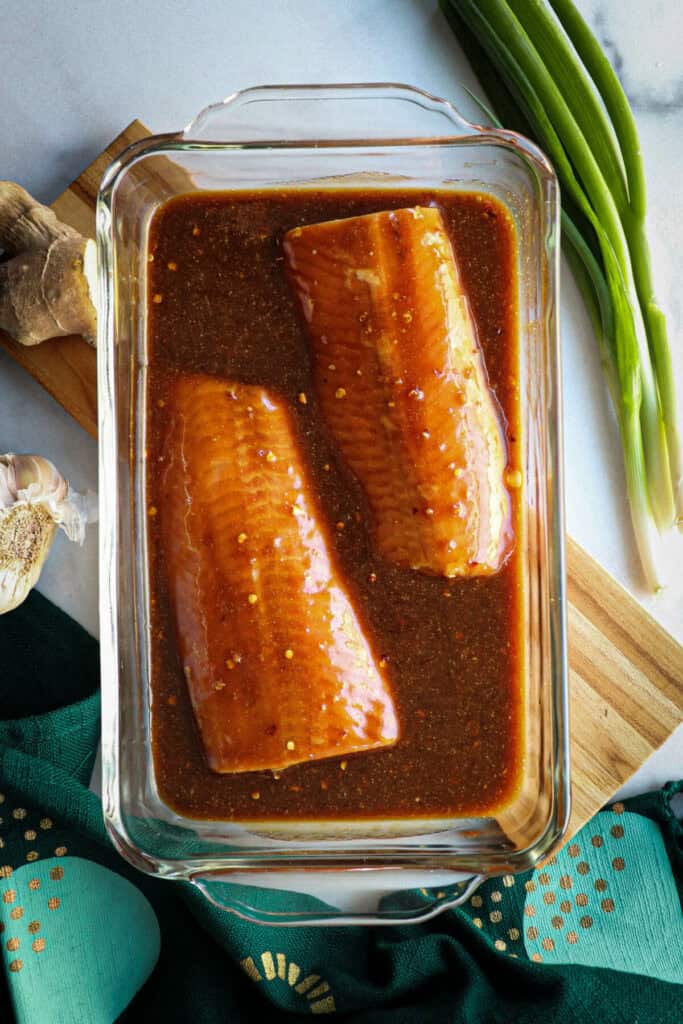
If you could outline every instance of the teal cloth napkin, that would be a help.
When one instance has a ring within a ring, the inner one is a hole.
[[[605,809],[544,867],[525,874],[489,880],[458,910],[446,912],[425,925],[369,928],[289,929],[251,925],[215,908],[190,886],[152,879],[133,870],[115,853],[104,831],[100,801],[88,788],[99,735],[98,650],[94,640],[35,591],[22,607],[0,619],[0,708],[0,919],[5,989],[0,991],[0,1021],[16,1019],[21,1024],[111,1024],[114,1020],[196,1024],[303,1019],[323,1015],[355,1022],[496,1024],[500,1022],[678,1024],[683,1020],[683,835],[669,804],[679,785]],[[287,894],[264,893],[260,898],[272,908],[287,904]],[[398,893],[388,904],[400,908],[403,897]],[[410,898],[432,898],[425,889]]]

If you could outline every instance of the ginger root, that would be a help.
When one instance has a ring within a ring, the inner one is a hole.
[[[96,335],[96,311],[93,299],[96,292],[96,244],[59,220],[51,209],[40,204],[21,187],[11,182],[0,182],[0,249],[6,258],[0,264],[0,328],[22,345],[33,345],[53,337],[80,333],[89,343],[94,344]]]

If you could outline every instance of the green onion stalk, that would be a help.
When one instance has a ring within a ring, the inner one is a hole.
[[[668,528],[681,513],[681,450],[677,432],[673,375],[664,318],[655,301],[645,229],[645,195],[644,172],[634,119],[621,85],[599,45],[570,0],[441,0],[441,6],[496,111],[491,121],[536,139],[554,164],[563,190],[562,226],[566,252],[598,338],[601,360],[621,433],[631,517],[644,572],[653,590],[661,586],[658,568],[659,532]]]

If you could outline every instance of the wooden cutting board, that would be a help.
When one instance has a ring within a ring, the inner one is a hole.
[[[573,802],[571,834],[587,821],[666,739],[683,719],[683,649],[589,556],[571,538],[567,538]],[[0,333],[0,344],[94,437],[97,431],[96,374],[95,351],[78,337],[56,339],[31,348],[19,347]],[[140,122],[134,120],[108,148],[52,205],[59,217],[87,235],[95,236],[94,202],[100,180],[107,165],[127,146],[150,134]]]

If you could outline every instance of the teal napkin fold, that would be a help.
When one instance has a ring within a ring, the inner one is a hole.
[[[251,925],[215,908],[189,885],[154,880],[131,869],[114,851],[103,828],[100,800],[87,788],[99,738],[98,654],[96,641],[35,591],[21,608],[0,619],[0,709],[0,921],[5,989],[0,988],[0,1019],[27,1024],[110,1024],[117,1020],[192,1024],[292,1020],[324,1015],[355,1022],[496,1024],[510,1021],[566,1024],[600,1019],[601,1024],[679,1024],[683,1017],[683,835],[669,803],[682,784],[610,807],[599,814],[545,866],[527,874],[489,880],[459,910],[449,911],[424,925],[374,928],[289,929]],[[288,899],[286,894],[261,893],[259,898],[272,909]],[[432,895],[423,889],[409,898],[428,901]],[[387,903],[398,908],[404,898],[397,893]]]

